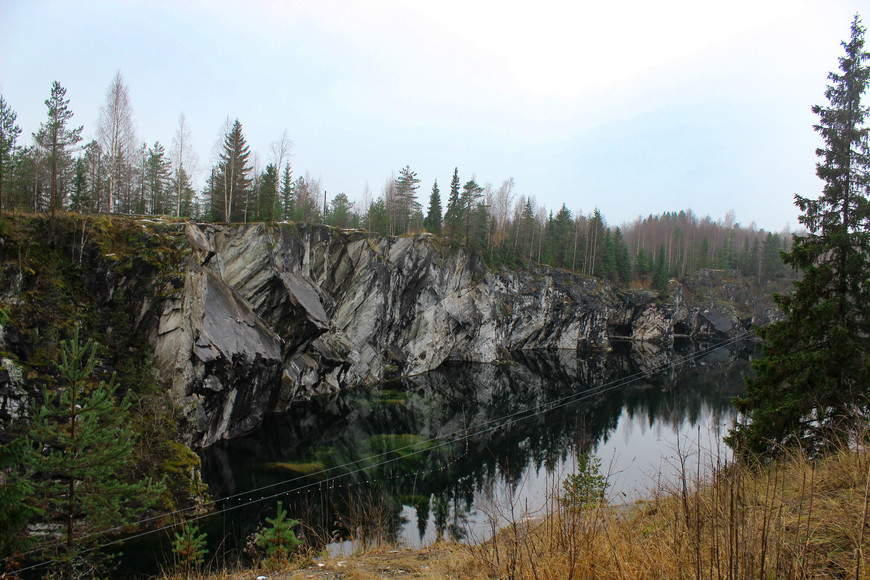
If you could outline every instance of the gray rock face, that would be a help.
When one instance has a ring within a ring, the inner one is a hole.
[[[536,266],[520,271],[489,271],[480,260],[461,249],[446,248],[428,234],[388,239],[362,232],[342,232],[318,225],[242,226],[188,225],[187,234],[192,250],[182,290],[164,301],[160,318],[152,337],[161,379],[187,416],[191,446],[208,446],[220,439],[237,436],[256,427],[267,410],[283,411],[293,400],[396,377],[415,375],[435,369],[445,361],[495,362],[508,358],[511,352],[540,349],[607,350],[612,339],[671,342],[675,334],[729,334],[737,326],[728,313],[687,307],[678,286],[672,287],[672,299],[662,304],[649,292],[620,292],[607,281]]]
[[[25,388],[24,373],[23,369],[12,360],[5,357],[0,357],[0,426],[5,426],[20,421],[22,417],[26,415],[28,402],[31,395]],[[4,328],[0,326],[0,336]]]

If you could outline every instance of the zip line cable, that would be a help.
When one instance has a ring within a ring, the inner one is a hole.
[[[262,486],[254,489],[209,501],[202,504],[151,516],[130,524],[115,527],[85,535],[82,539],[113,533],[132,526],[137,527],[155,520],[179,516],[194,509],[212,506],[246,496],[251,496],[276,487],[289,485],[299,481],[328,474],[377,459],[387,458],[377,463],[364,465],[322,479],[286,489],[258,498],[187,518],[187,522],[196,521],[221,514],[287,494],[302,491],[389,464],[456,443],[517,423],[625,386],[658,373],[670,367],[678,367],[705,356],[714,350],[734,345],[752,334],[746,331],[685,356],[613,380],[592,388],[549,401],[535,408],[527,408],[446,434],[428,439],[421,443],[437,443],[424,449],[418,449],[420,442],[401,447],[378,454]],[[86,553],[176,527],[176,522],[110,541],[84,551]],[[62,543],[58,542],[52,545],[44,546],[25,552],[23,557],[50,549]],[[22,572],[50,564],[53,559],[21,569]],[[393,455],[404,451],[409,453],[401,455]]]

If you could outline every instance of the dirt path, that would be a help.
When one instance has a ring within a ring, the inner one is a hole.
[[[339,580],[410,578],[443,579],[483,577],[480,573],[475,574],[471,568],[472,562],[470,553],[466,547],[455,544],[440,544],[416,550],[406,549],[388,549],[371,551],[364,554],[345,557],[330,557],[313,563],[309,566],[292,572],[279,572],[261,575],[267,580],[297,580],[306,579]]]

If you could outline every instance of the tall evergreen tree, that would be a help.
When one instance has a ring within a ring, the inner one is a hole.
[[[259,183],[257,200],[258,204],[257,213],[257,219],[270,222],[279,217],[278,209],[279,205],[278,192],[278,173],[275,165],[270,163],[266,167],[261,178]]]
[[[157,141],[148,151],[146,170],[146,182],[148,201],[148,213],[155,215],[167,214],[171,211],[168,195],[169,191],[170,166],[165,154],[165,147]]]
[[[473,235],[472,226],[475,222],[474,218],[474,214],[477,204],[483,197],[483,188],[477,184],[476,179],[470,179],[463,187],[462,193],[460,197],[460,204],[464,221],[464,234],[465,244],[469,245]]]
[[[436,179],[433,184],[429,202],[428,210],[425,222],[426,231],[440,236],[442,233],[442,208],[439,188]]]
[[[397,222],[395,229],[397,234],[406,233],[409,229],[409,223],[412,217],[415,213],[419,212],[421,207],[417,199],[416,193],[419,187],[420,180],[417,176],[416,172],[411,171],[409,166],[405,166],[400,172],[395,182],[395,201],[396,207],[393,215]]]
[[[63,192],[59,190],[59,181],[72,162],[70,149],[76,146],[82,138],[83,127],[71,128],[67,126],[74,115],[69,108],[69,100],[64,98],[67,90],[54,80],[49,98],[45,102],[48,118],[46,122],[40,125],[40,129],[34,136],[35,141],[42,152],[50,172],[50,199],[49,203],[52,216],[60,206]]]
[[[764,356],[754,364],[755,377],[746,381],[746,395],[738,400],[738,408],[746,414],[747,422],[733,430],[729,437],[730,445],[751,453],[772,454],[781,446],[791,443],[818,450],[832,442],[832,437],[857,422],[866,424],[870,403],[870,227],[868,136],[867,120],[870,109],[861,103],[870,79],[870,54],[865,50],[864,29],[856,15],[852,23],[849,43],[842,43],[846,54],[839,59],[840,73],[830,73],[826,95],[829,105],[812,107],[820,122],[814,127],[826,144],[818,150],[817,175],[826,183],[818,200],[795,196],[807,234],[795,237],[791,251],[783,256],[786,262],[804,274],[791,294],[775,296],[786,318],[759,330],[766,342]]]
[[[241,221],[244,217],[244,205],[249,193],[252,181],[249,176],[251,169],[249,163],[250,151],[243,134],[241,123],[236,119],[225,137],[217,173],[217,184],[211,204],[215,219],[228,223],[232,221]]]
[[[656,255],[653,269],[652,286],[662,294],[667,292],[669,279],[666,258],[666,253],[664,245],[662,243]]]
[[[89,199],[87,183],[86,164],[85,159],[81,157],[76,160],[72,185],[72,190],[70,198],[70,209],[75,212],[84,213],[89,204]]]
[[[347,195],[343,193],[339,193],[333,199],[330,204],[330,211],[327,217],[327,223],[339,228],[346,228],[352,225],[353,217],[353,205],[350,201]]]
[[[549,262],[556,267],[563,268],[569,266],[571,262],[574,237],[575,231],[573,218],[571,212],[564,203],[557,214],[549,220],[548,228],[549,238]]]
[[[463,208],[460,201],[460,181],[458,173],[458,168],[455,168],[451,182],[450,193],[446,213],[444,219],[444,232],[446,237],[450,240],[455,242],[460,240],[462,233],[464,217]]]
[[[618,226],[614,231],[613,238],[614,252],[615,270],[619,280],[622,285],[627,286],[631,283],[632,277],[632,266],[627,245],[626,244],[621,230]]]
[[[634,261],[634,270],[637,276],[643,276],[649,273],[651,269],[650,261],[643,247],[639,248]]]
[[[16,124],[17,115],[8,105],[0,94],[0,215],[2,215],[4,198],[5,185],[8,180],[16,141],[22,130]]]
[[[282,174],[281,193],[282,220],[290,220],[294,219],[295,203],[294,182],[292,178],[292,170],[290,164],[286,163]]]

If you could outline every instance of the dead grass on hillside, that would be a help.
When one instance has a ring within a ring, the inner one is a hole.
[[[738,464],[722,465],[713,483],[700,481],[703,467],[687,455],[680,455],[682,471],[677,480],[661,487],[653,499],[630,506],[592,508],[583,512],[562,509],[536,523],[523,526],[508,526],[493,541],[471,549],[490,577],[507,578],[801,578],[870,578],[867,559],[870,541],[867,506],[870,483],[870,467],[866,453],[846,450],[814,462],[797,453],[763,470],[751,471]]]
[[[678,451],[679,474],[673,481],[660,483],[650,499],[632,505],[588,507],[582,510],[562,508],[559,492],[552,492],[545,517],[527,519],[523,513],[493,514],[493,521],[507,522],[491,541],[472,546],[450,541],[419,550],[382,547],[355,555],[312,559],[282,571],[251,570],[190,578],[252,579],[262,574],[271,580],[298,578],[344,579],[367,578],[532,578],[536,579],[607,578],[637,579],[676,578],[843,578],[870,579],[870,532],[868,524],[868,495],[870,491],[870,456],[863,450],[846,449],[822,459],[812,460],[797,452],[769,466],[754,470],[697,452],[690,454]],[[703,478],[704,471],[716,473],[712,482]],[[177,574],[167,580],[186,578]]]

